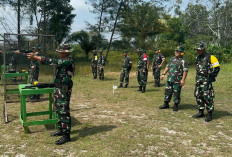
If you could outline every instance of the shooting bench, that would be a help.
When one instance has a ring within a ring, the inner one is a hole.
[[[19,85],[20,101],[20,111],[21,111],[20,115],[20,119],[22,124],[24,128],[25,133],[28,133],[29,131],[28,126],[34,125],[38,125],[55,124],[56,129],[58,127],[57,125],[58,121],[57,116],[55,112],[53,112],[54,110],[52,103],[52,95],[54,91],[54,88],[39,88],[35,87],[31,88],[27,88],[25,89],[26,86],[30,86],[32,84],[21,84]],[[37,112],[27,113],[26,102],[26,98],[31,95],[35,95],[36,94],[49,94],[49,110],[45,111]],[[29,121],[28,122],[27,117],[34,116],[40,116],[43,115],[48,115],[48,119],[35,121]]]

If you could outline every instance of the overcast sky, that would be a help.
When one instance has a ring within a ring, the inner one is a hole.
[[[85,2],[87,0],[71,0],[71,4],[74,8],[74,9],[73,13],[77,15],[76,16],[74,19],[74,21],[71,27],[72,28],[71,33],[77,31],[79,31],[86,28],[85,20],[92,24],[98,23],[97,22],[95,18],[95,15],[90,12],[91,6],[90,4]],[[11,31],[13,31],[15,34],[17,30],[16,27],[17,25],[16,20],[17,22],[16,17],[17,17],[15,12],[9,9],[5,10],[4,10],[0,8],[0,17],[6,17],[7,19],[5,22],[7,23],[8,27],[11,27]],[[182,10],[186,7],[189,2],[195,2],[195,0],[185,0],[183,1]],[[3,27],[1,22],[0,25],[0,34],[2,34],[6,32]],[[167,4],[167,6],[172,6],[173,4],[173,0],[170,0]],[[22,29],[24,29],[29,26],[26,20],[27,25],[22,26]],[[105,38],[109,38],[108,34]],[[8,31],[8,33],[12,33],[13,32]]]

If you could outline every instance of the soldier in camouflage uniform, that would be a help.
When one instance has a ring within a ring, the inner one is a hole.
[[[95,51],[94,49],[92,58],[91,63],[92,71],[93,75],[93,79],[96,79],[97,77],[97,68],[98,58],[96,50]]]
[[[30,64],[29,70],[30,74],[30,83],[33,84],[34,82],[38,82],[39,72],[39,62],[35,60],[32,60]],[[38,53],[35,55],[40,55],[40,49],[41,51],[40,45],[36,45],[36,46],[32,48],[34,53]],[[32,95],[30,99],[34,99],[38,100],[40,99],[40,95]]]
[[[103,52],[102,50],[99,50],[99,55],[97,65],[98,69],[99,77],[100,80],[104,80],[104,71],[105,61],[104,57]]]
[[[64,44],[60,46],[60,48],[56,51],[58,51],[59,59],[45,58],[47,57],[41,56],[36,56],[32,53],[31,53],[27,55],[30,60],[36,60],[41,62],[41,64],[52,65],[56,65],[56,74],[54,82],[55,83],[54,98],[54,102],[56,110],[56,112],[58,115],[58,120],[59,130],[55,132],[50,134],[52,136],[62,136],[60,139],[55,142],[55,144],[60,145],[70,141],[71,122],[70,109],[69,104],[70,106],[70,99],[73,85],[72,78],[74,74],[74,64],[73,60],[70,55],[70,48],[68,44]]]
[[[162,81],[164,78],[166,73],[168,72],[167,81],[165,89],[164,103],[161,107],[160,105],[160,109],[165,109],[169,108],[169,102],[171,101],[172,95],[173,93],[174,97],[173,99],[174,103],[173,111],[178,111],[178,106],[180,102],[181,89],[184,84],[185,84],[185,80],[187,76],[188,68],[188,62],[183,57],[184,51],[184,47],[180,46],[175,49],[175,56],[171,58],[166,67],[161,77]]]
[[[127,55],[128,51],[126,49],[124,52],[123,50],[124,58],[123,57],[122,71],[120,77],[120,83],[119,88],[122,87],[123,87],[124,77],[125,79],[125,88],[127,88],[129,83],[129,74],[132,67],[132,62],[131,58]]]
[[[153,70],[153,74],[155,82],[155,86],[154,84],[155,87],[160,87],[160,71],[163,64],[165,60],[165,57],[160,53],[160,49],[156,49],[155,51],[155,55],[153,56],[153,60],[151,70]]]
[[[142,91],[140,92],[145,93],[146,89],[146,77],[147,61],[147,57],[143,54],[143,50],[142,49],[138,49],[137,52],[138,56],[139,54],[137,68],[136,74],[137,72],[137,79],[139,86],[139,87],[138,91]]]
[[[146,84],[148,79],[148,75],[149,63],[150,63],[149,56],[145,53],[148,51],[144,50],[143,51],[144,58],[147,58],[147,62],[146,71]]]
[[[199,113],[193,116],[195,118],[199,118],[204,116],[204,112],[205,104],[208,113],[205,119],[206,123],[212,120],[212,113],[214,110],[214,100],[213,102],[214,96],[214,90],[212,84],[215,81],[218,74],[220,70],[220,65],[217,58],[214,56],[206,52],[206,44],[202,42],[201,42],[196,45],[195,51],[196,49],[198,54],[198,55],[196,59],[196,80],[195,91],[194,96],[196,97],[196,101],[198,105]]]

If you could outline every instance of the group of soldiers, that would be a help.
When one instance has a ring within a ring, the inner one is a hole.
[[[91,62],[92,71],[93,75],[93,79],[96,79],[97,77],[97,70],[98,72],[99,78],[100,80],[104,80],[104,73],[105,59],[103,54],[103,50],[100,50],[98,51],[99,55],[98,57],[97,52],[95,49],[93,52],[93,54]]]
[[[178,111],[181,98],[181,89],[185,84],[185,79],[186,79],[189,67],[188,61],[183,57],[185,53],[185,48],[182,46],[178,46],[175,50],[174,56],[170,59],[163,72],[160,77],[160,71],[163,64],[165,60],[165,58],[161,53],[160,49],[156,49],[153,58],[152,67],[155,85],[154,83],[154,87],[160,87],[160,78],[161,78],[162,81],[167,73],[167,80],[165,89],[164,100],[164,104],[158,108],[161,109],[165,109],[169,108],[169,104],[173,95],[174,106],[173,107],[173,111]],[[220,70],[220,65],[217,58],[213,55],[206,52],[207,47],[205,43],[201,42],[197,44],[194,50],[196,50],[198,54],[196,61],[196,82],[194,94],[200,112],[193,116],[193,118],[199,118],[204,117],[204,110],[206,105],[207,114],[205,119],[206,123],[212,120],[212,114],[214,110],[214,92],[212,84],[215,80]],[[148,75],[149,63],[149,58],[146,54],[146,51],[139,48],[137,50],[138,58],[136,74],[139,87],[138,91],[141,91],[142,93],[146,92],[146,87]],[[122,67],[122,71],[120,77],[120,83],[119,87],[123,87],[124,77],[125,79],[125,88],[127,88],[129,83],[129,74],[132,67],[132,62],[131,58],[127,55],[127,51],[123,51],[124,55]]]

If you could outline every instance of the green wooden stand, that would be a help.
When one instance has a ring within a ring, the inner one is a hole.
[[[21,84],[20,86],[19,84],[20,102],[21,114],[20,116],[21,122],[24,128],[24,130],[27,134],[28,130],[28,126],[35,125],[42,125],[51,124],[55,124],[56,130],[57,128],[58,121],[56,113],[53,112],[52,97],[53,91],[54,93],[54,88],[42,88],[38,89],[37,87],[32,89],[22,89],[26,86],[30,86],[32,84]],[[26,110],[26,97],[30,95],[34,95],[36,94],[49,94],[49,110],[47,111],[37,112],[27,113]],[[34,121],[27,121],[27,117],[32,116],[39,116],[42,115],[49,115],[48,119],[44,120]]]

